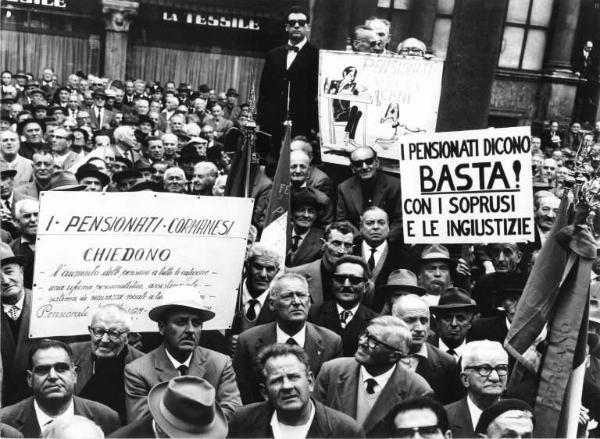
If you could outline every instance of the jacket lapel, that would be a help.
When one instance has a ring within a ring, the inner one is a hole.
[[[382,251],[382,253],[379,259],[372,272],[372,279],[375,280],[379,275],[386,261],[389,251],[389,245],[386,245]]]
[[[350,192],[352,200],[354,204],[354,208],[358,217],[362,216],[364,202],[363,197],[362,189],[358,182],[358,178],[355,176],[351,182]]]
[[[75,387],[75,394],[79,394],[83,389],[90,379],[92,375],[92,368],[93,370],[92,360],[91,349],[84,349],[79,357],[75,362],[77,374],[77,379]]]
[[[320,336],[315,330],[311,323],[306,323],[306,335],[305,340],[304,349],[308,355],[310,361],[311,369],[315,374],[318,371],[319,367],[322,363],[321,358],[324,349],[323,342]]]
[[[338,410],[354,418],[356,418],[358,385],[360,366],[358,362],[353,362],[352,367],[340,373],[337,384],[335,387],[336,392],[332,399],[332,406],[341,408]]]
[[[366,433],[378,425],[384,416],[388,413],[391,408],[404,399],[404,395],[402,391],[404,388],[402,381],[401,370],[401,365],[397,364],[394,372],[382,390],[375,403],[364,422],[363,428]]]
[[[189,375],[200,377],[204,377],[206,373],[206,363],[207,359],[202,350],[198,348],[196,348],[193,355],[190,366],[189,371]]]
[[[33,404],[33,397],[29,397],[27,403],[24,408],[19,415],[16,421],[17,429],[22,433],[24,437],[29,437],[33,438],[41,436],[41,429],[38,422],[35,412]]]
[[[161,344],[154,352],[154,366],[158,376],[159,382],[167,381],[176,376],[178,376],[178,373],[171,362],[168,358],[165,350],[164,345]]]
[[[385,211],[385,207],[382,204],[383,199],[387,192],[388,186],[386,180],[379,170],[376,174],[376,178],[374,191],[373,196],[373,206],[381,206]]]

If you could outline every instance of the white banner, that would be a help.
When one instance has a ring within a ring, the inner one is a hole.
[[[520,242],[534,239],[531,149],[530,127],[509,128],[439,133],[404,137],[400,146],[400,170],[403,212],[403,231],[405,243],[467,243]]]
[[[332,51],[320,51],[319,78],[319,118],[322,141],[322,161],[347,165],[350,152],[360,146],[370,145],[377,151],[383,168],[389,171],[398,172],[399,145],[405,135],[435,132],[441,88],[443,64],[442,60]]]
[[[133,332],[157,331],[157,324],[148,318],[148,311],[161,302],[164,292],[172,286],[184,284],[197,287],[209,307],[216,313],[216,317],[204,325],[205,329],[224,329],[231,325],[235,309],[237,290],[240,282],[253,203],[252,199],[224,197],[201,197],[188,195],[144,192],[128,193],[43,192],[40,197],[40,213],[36,247],[32,313],[30,331],[30,337],[62,336],[86,334],[92,313],[100,304],[115,303],[124,306],[133,318]]]

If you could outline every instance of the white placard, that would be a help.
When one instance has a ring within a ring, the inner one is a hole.
[[[399,145],[405,135],[435,132],[441,88],[443,61],[435,59],[412,58],[399,56],[330,51],[320,51],[319,78],[319,120],[322,139],[322,161],[347,165],[350,152],[357,147],[368,145],[377,150],[383,169],[398,173]]]
[[[36,247],[32,313],[30,331],[30,337],[60,336],[86,334],[91,315],[99,305],[109,303],[123,304],[133,318],[133,331],[157,331],[157,324],[148,318],[148,310],[161,303],[162,296],[169,287],[183,284],[196,286],[204,297],[204,301],[216,314],[215,318],[205,323],[205,329],[221,329],[230,327],[233,318],[237,292],[240,281],[253,203],[252,199],[224,197],[203,197],[187,195],[145,192],[127,193],[43,192],[40,197],[40,213]]]
[[[467,243],[520,242],[534,239],[531,150],[530,127],[509,128],[437,133],[426,135],[403,137],[400,151],[400,171],[402,194],[404,239],[406,243]]]

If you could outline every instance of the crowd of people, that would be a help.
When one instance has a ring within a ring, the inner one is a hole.
[[[1,345],[3,373],[0,436],[5,437],[307,437],[531,437],[535,423],[533,403],[520,393],[507,394],[507,383],[514,361],[503,346],[530,271],[552,228],[564,190],[590,177],[600,160],[600,122],[588,133],[575,121],[564,134],[553,121],[533,141],[535,241],[519,243],[405,245],[403,241],[400,179],[381,170],[376,151],[366,145],[353,148],[348,168],[320,163],[316,107],[318,50],[306,40],[310,25],[307,12],[293,10],[287,17],[288,44],[268,53],[257,98],[241,103],[234,87],[222,92],[207,86],[95,77],[76,72],[59,85],[51,68],[43,71],[39,80],[21,71],[1,73],[0,167]],[[164,301],[150,310],[148,317],[158,325],[155,333],[134,333],[128,311],[116,304],[105,304],[95,311],[89,323],[89,337],[30,340],[29,332],[40,193],[47,190],[125,192],[146,190],[207,196],[226,196],[227,178],[235,178],[232,162],[240,153],[240,131],[253,130],[255,109],[259,129],[268,133],[266,145],[258,145],[250,191],[255,203],[235,317],[229,331],[202,331],[203,323],[215,317],[194,286],[178,286],[164,292]],[[259,241],[286,119],[292,119],[290,154],[291,229],[285,255]],[[588,366],[580,419],[581,436],[594,434],[600,415],[599,384],[600,362],[600,256],[592,267]],[[389,55],[390,22],[374,17],[353,31],[348,50]],[[402,56],[426,56],[426,47],[412,38],[397,49]],[[589,170],[575,161],[585,155]]]

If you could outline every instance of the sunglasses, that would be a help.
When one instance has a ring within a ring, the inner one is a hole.
[[[349,280],[352,285],[358,285],[366,281],[366,279],[362,277],[358,276],[341,274],[333,274],[332,276],[333,280],[340,284],[344,284],[346,280]]]
[[[360,168],[364,165],[371,166],[375,161],[376,160],[375,157],[372,157],[367,159],[361,160],[351,160],[352,167],[353,166],[359,168]]]
[[[307,24],[307,20],[288,20],[287,24],[289,25],[287,26],[293,27],[297,24],[301,27],[305,26]]]
[[[71,364],[64,362],[59,362],[54,364],[48,365],[43,365],[37,366],[32,369],[33,373],[39,376],[44,376],[49,374],[52,369],[54,369],[56,373],[64,373],[71,370]]]
[[[423,438],[433,437],[437,435],[439,431],[439,428],[436,424],[431,426],[412,427],[404,428],[394,428],[395,433],[393,436],[397,438],[413,438],[417,432]]]

